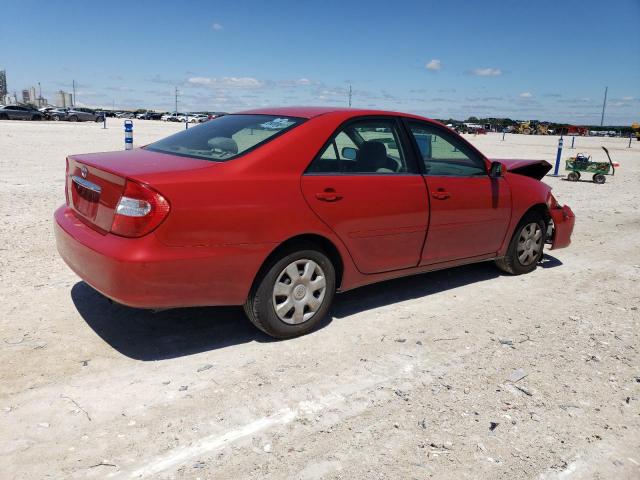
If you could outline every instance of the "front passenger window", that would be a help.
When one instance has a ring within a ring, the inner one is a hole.
[[[411,132],[418,146],[424,165],[426,175],[431,176],[475,176],[487,174],[484,162],[474,151],[452,134],[428,125],[410,122],[410,128]]]

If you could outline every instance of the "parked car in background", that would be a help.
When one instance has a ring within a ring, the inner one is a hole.
[[[104,112],[97,112],[92,109],[81,107],[72,107],[70,108],[58,108],[50,111],[49,115],[51,120],[56,121],[67,121],[71,122],[88,121],[100,122],[104,120]]]
[[[189,116],[189,122],[192,123],[201,123],[205,122],[209,120],[209,116],[204,114],[194,114],[191,116]]]
[[[49,110],[48,114],[49,118],[50,119],[54,121],[67,120],[67,116],[68,110],[64,108],[54,108],[50,110]]]
[[[49,107],[45,107],[38,109],[43,115],[44,118],[46,119],[50,119],[50,113],[58,107],[57,107],[47,106]]]
[[[0,108],[0,120],[32,120],[36,121],[41,120],[45,117],[42,113],[35,109],[30,107],[14,105],[8,105]]]
[[[181,113],[174,113],[166,115],[165,121],[176,122],[185,121],[181,119],[185,118],[185,114]]]
[[[117,112],[115,116],[117,118],[131,119],[135,118],[135,114],[132,112]]]
[[[55,235],[60,256],[88,284],[114,301],[135,307],[152,309],[213,305],[243,305],[248,318],[261,330],[280,339],[306,334],[320,324],[330,310],[335,292],[349,290],[366,284],[474,262],[494,261],[499,269],[515,275],[533,272],[541,261],[545,244],[554,249],[569,246],[575,218],[569,206],[561,206],[541,180],[552,166],[544,160],[490,160],[465,139],[438,122],[414,115],[383,111],[313,107],[260,109],[227,115],[134,150],[67,156],[66,201],[55,213]]]
[[[162,115],[163,114],[151,111],[149,111],[140,113],[136,114],[136,118],[138,119],[147,120],[157,120],[161,119]]]

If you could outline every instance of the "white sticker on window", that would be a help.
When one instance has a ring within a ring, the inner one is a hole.
[[[261,124],[260,125],[261,127],[267,129],[282,129],[286,128],[294,123],[294,122],[287,118],[276,118],[272,120]]]

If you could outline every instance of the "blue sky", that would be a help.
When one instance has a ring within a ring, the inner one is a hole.
[[[599,123],[604,87],[609,86],[607,124],[626,124],[640,120],[640,0],[584,1],[375,1],[155,1],[105,2],[4,0],[0,25],[0,69],[6,69],[10,92],[41,83],[44,96],[53,101],[55,90],[70,90],[73,78],[77,81],[78,103],[115,108],[139,107],[172,110],[174,84],[180,89],[179,110],[216,110],[233,111],[265,105],[346,105],[348,85],[353,85],[353,106],[407,111],[437,118],[477,116],[506,116],[519,119],[543,119],[587,124]]]

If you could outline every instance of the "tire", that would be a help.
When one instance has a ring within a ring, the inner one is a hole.
[[[567,176],[567,180],[577,182],[580,178],[580,174],[577,172],[573,172],[572,170]]]
[[[33,121],[39,121],[43,118],[39,115],[33,115],[31,119]]]
[[[7,114],[0,114],[0,120],[8,120],[8,118]]]
[[[597,174],[593,175],[593,182],[597,184],[604,184],[606,181],[606,177],[602,174]]]
[[[60,121],[60,117],[57,115],[53,115],[51,118],[51,120],[56,121]]]
[[[68,121],[71,122],[76,122],[78,121],[78,117],[74,115],[72,115],[68,117]]]
[[[307,334],[318,326],[328,313],[335,293],[335,267],[325,253],[317,249],[312,245],[302,245],[297,248],[287,249],[264,266],[254,284],[244,307],[245,313],[253,324],[268,335],[278,339],[287,339]],[[278,311],[274,305],[280,305]]]
[[[546,220],[542,214],[534,211],[526,214],[518,225],[509,245],[506,256],[495,260],[496,265],[505,272],[514,275],[518,275],[532,272],[537,268],[537,264],[541,260],[546,240]],[[539,238],[535,238],[539,234]]]

